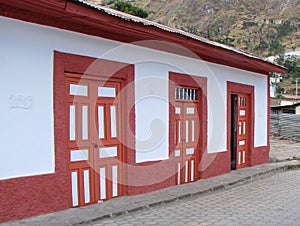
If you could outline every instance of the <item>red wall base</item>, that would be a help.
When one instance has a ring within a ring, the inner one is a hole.
[[[68,208],[68,195],[67,186],[62,186],[67,184],[66,180],[68,176],[62,177],[58,177],[54,174],[50,175],[46,175],[27,177],[4,180],[0,180],[0,192],[1,196],[0,203],[0,222],[20,219],[46,213],[53,212],[61,210]]]
[[[200,164],[199,169],[200,175],[200,179],[204,179],[224,174],[230,172],[230,154],[227,150],[226,152],[217,153],[209,154],[205,153],[202,158]]]
[[[175,163],[171,160],[160,161],[148,162],[137,164],[127,167],[126,178],[127,176],[127,184],[125,192],[126,195],[134,195],[141,194],[157,190],[175,185]]]
[[[254,165],[264,164],[269,162],[269,155],[270,147],[268,146],[265,146],[261,147],[257,147],[253,149],[250,161],[250,166],[256,166]]]
[[[25,218],[40,214],[49,213],[69,208],[68,203],[68,191],[67,180],[67,175],[49,174],[51,175],[34,176],[4,180],[0,181],[0,193],[2,198],[0,200],[0,210],[1,208],[0,222]],[[163,161],[159,161],[136,164],[127,167],[125,172],[126,176],[125,195],[137,195],[161,189],[175,185],[175,164],[173,160],[167,160]],[[213,154],[203,154],[199,167],[200,179],[204,179],[228,173],[230,172],[230,151]],[[252,166],[267,163],[269,159],[269,146],[254,148],[251,155],[250,165]]]

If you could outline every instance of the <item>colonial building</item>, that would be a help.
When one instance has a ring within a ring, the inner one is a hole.
[[[232,170],[268,162],[269,150],[269,72],[282,73],[284,69],[249,54],[198,36],[103,7],[92,5],[81,0],[0,0],[0,39],[1,79],[0,100],[2,104],[0,122],[1,141],[0,176],[0,222],[61,210],[72,207],[79,207],[96,203],[120,196],[140,194],[167,187],[186,183],[226,173]]]

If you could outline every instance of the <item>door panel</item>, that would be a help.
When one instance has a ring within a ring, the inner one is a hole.
[[[121,88],[121,81],[107,82],[103,82],[99,80],[87,79],[78,79],[72,78],[72,74],[66,74],[67,107],[68,141],[68,162],[70,186],[70,207],[76,207],[98,202],[100,200],[105,200],[122,195],[122,146],[120,142],[120,129],[121,104],[116,100]]]
[[[249,95],[245,94],[238,94],[237,97],[236,126],[236,167],[237,169],[245,167],[248,165],[249,145],[249,123],[250,99]]]
[[[176,180],[176,184],[180,184],[187,183],[195,181],[198,177],[199,149],[199,135],[200,127],[199,122],[198,111],[198,102],[196,99],[196,89],[184,88],[177,88],[176,99],[177,99],[175,109],[175,126],[174,137],[176,147],[175,152],[176,165],[175,166],[177,174]],[[181,89],[179,93],[177,89]]]

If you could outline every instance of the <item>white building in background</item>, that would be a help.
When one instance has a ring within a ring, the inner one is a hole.
[[[270,83],[270,96],[271,98],[275,98],[277,96],[276,91],[276,83],[273,83],[271,80]]]

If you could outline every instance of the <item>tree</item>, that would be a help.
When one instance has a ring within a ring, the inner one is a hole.
[[[285,52],[285,47],[276,39],[275,39],[271,41],[269,48],[270,52],[274,55],[281,54]]]
[[[129,14],[143,18],[146,18],[148,16],[148,12],[138,7],[134,6],[127,2],[119,1],[118,1],[112,5],[112,8]]]

